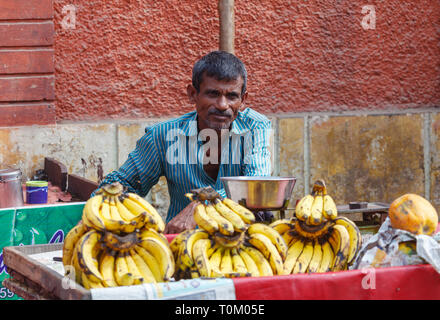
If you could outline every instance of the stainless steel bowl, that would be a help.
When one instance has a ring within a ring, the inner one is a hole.
[[[221,177],[226,193],[227,197],[245,206],[251,210],[276,210],[285,209],[287,206],[293,191],[296,181],[296,177],[275,177],[277,176],[263,177],[233,176],[235,177]]]

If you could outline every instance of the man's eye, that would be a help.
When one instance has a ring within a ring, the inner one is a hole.
[[[240,97],[236,94],[229,94],[228,96],[227,94],[227,98],[230,100],[236,100]]]
[[[210,91],[207,93],[209,97],[218,97],[219,95],[219,93],[215,91]]]

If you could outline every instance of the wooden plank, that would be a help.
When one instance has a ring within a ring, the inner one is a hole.
[[[53,19],[53,0],[0,0],[0,19],[3,20],[28,19]]]
[[[15,279],[19,277],[19,273],[14,273],[13,278],[8,278],[2,281],[2,285],[22,298],[26,300],[52,300],[58,298],[51,296],[47,295],[40,291],[28,285],[29,281],[25,281],[28,283],[21,282]]]
[[[90,299],[90,291],[77,284],[71,288],[63,288],[62,284],[63,276],[57,272],[46,266],[36,260],[29,257],[29,255],[38,253],[61,250],[63,243],[59,244],[49,244],[25,246],[14,246],[4,247],[3,254],[4,263],[8,270],[13,270],[28,280],[40,286],[46,294],[53,295],[61,299],[77,300],[80,299]]]
[[[83,201],[87,201],[90,197],[91,193],[97,189],[98,187],[98,183],[92,181],[77,175],[73,174],[69,174],[68,177],[68,187],[67,192],[77,197],[81,200]]]
[[[55,159],[46,157],[44,163],[44,170],[47,175],[48,175],[48,179],[53,185],[58,186],[59,186],[62,191],[66,191],[67,183],[67,169],[65,165]]]
[[[55,124],[56,120],[55,107],[53,103],[29,104],[20,104],[12,104],[0,105],[0,127],[22,126],[33,125],[44,125]]]
[[[16,50],[0,50],[0,74],[14,74],[37,73],[54,73],[54,49],[18,49]]]
[[[52,21],[46,21],[44,22],[20,22],[14,23],[6,22],[0,23],[0,45],[4,47],[39,46],[46,46],[53,45],[54,41],[54,25]]]
[[[13,77],[0,77],[0,101],[3,102],[32,101],[53,101],[55,98],[54,88],[55,84],[55,78],[53,74],[48,76],[35,76]]]

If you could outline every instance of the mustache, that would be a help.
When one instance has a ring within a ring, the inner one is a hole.
[[[221,111],[215,108],[208,111],[208,115],[215,115],[227,117],[231,118],[233,115],[232,111],[230,110]]]

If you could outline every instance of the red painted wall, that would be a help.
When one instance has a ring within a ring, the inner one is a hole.
[[[390,110],[440,106],[440,3],[436,0],[403,1],[399,0],[376,1],[272,0],[247,1],[235,0],[236,54],[247,64],[249,75],[249,105],[264,113],[364,110]],[[186,100],[186,86],[190,80],[192,64],[202,55],[218,48],[218,22],[217,1],[208,0],[192,1],[187,0],[151,1],[108,0],[90,1],[55,0],[55,32],[56,111],[57,121],[70,120],[130,119],[179,115],[194,109]],[[365,30],[360,23],[367,13],[362,13],[363,5],[375,5],[376,29]],[[66,17],[63,6],[74,4],[76,20],[75,29],[62,28],[62,22]]]

